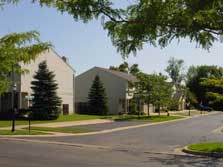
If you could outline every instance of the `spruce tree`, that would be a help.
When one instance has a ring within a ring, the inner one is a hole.
[[[58,118],[59,115],[61,110],[61,100],[57,95],[57,93],[58,85],[54,79],[55,75],[51,70],[50,72],[47,66],[46,61],[43,61],[43,62],[39,64],[39,68],[34,77],[35,80],[31,82],[32,86],[31,87],[33,91],[33,97],[34,95],[32,110],[32,118],[38,120],[50,120]]]
[[[96,75],[96,76],[91,87],[88,97],[89,101],[88,102],[88,113],[94,115],[106,115],[108,112],[107,102],[107,98],[106,94],[105,89],[103,86],[103,84],[100,79],[99,76]]]

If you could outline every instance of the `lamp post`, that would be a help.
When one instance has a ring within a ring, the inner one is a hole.
[[[12,127],[11,131],[14,132],[15,130],[15,116],[16,118],[15,114],[16,116],[16,110],[17,110],[15,106],[15,96],[17,88],[16,82],[15,84],[14,81],[14,74],[12,74],[13,76],[13,83],[14,83],[12,87]]]
[[[31,112],[30,108],[32,105],[32,101],[34,97],[34,96],[33,96],[28,95],[24,97],[28,100],[28,106],[29,112],[28,116],[29,126],[29,132],[30,134],[31,126]]]
[[[188,110],[188,116],[191,116],[190,107],[190,102],[188,102],[186,103]]]

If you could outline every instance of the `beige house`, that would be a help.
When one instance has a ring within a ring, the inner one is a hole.
[[[75,74],[75,70],[69,65],[68,60],[68,59],[64,57],[61,57],[51,48],[43,52],[33,61],[32,61],[28,64],[20,64],[20,66],[24,69],[28,69],[29,73],[22,75],[16,76],[17,88],[16,96],[15,97],[16,107],[19,109],[23,109],[28,108],[29,102],[26,97],[32,94],[31,85],[31,81],[33,80],[33,76],[38,69],[38,64],[46,60],[49,70],[54,72],[55,76],[55,79],[58,84],[58,96],[61,97],[62,101],[62,106],[61,106],[63,114],[69,114],[74,113],[74,102],[75,98],[74,95],[75,93],[74,88]],[[9,92],[2,95],[0,101],[0,111],[7,111],[12,108],[11,97],[11,91],[9,91]]]
[[[184,92],[179,86],[178,88],[175,86],[173,86],[174,94],[173,95],[173,99],[176,99],[178,102],[178,106],[177,110],[180,111],[182,111],[186,109],[186,97]]]
[[[128,111],[129,101],[133,98],[133,94],[134,90],[130,88],[129,83],[130,82],[135,82],[138,80],[133,75],[125,73],[107,69],[98,67],[95,67],[81,74],[75,78],[75,88],[76,92],[75,93],[76,111],[79,112],[84,109],[83,106],[87,103],[88,99],[88,94],[89,92],[96,75],[98,75],[103,83],[104,87],[105,88],[108,100],[108,104],[109,114],[127,113]]]

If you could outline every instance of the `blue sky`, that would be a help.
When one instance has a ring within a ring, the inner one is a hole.
[[[96,20],[90,22],[86,24],[80,22],[76,22],[67,14],[62,14],[54,9],[53,8],[41,7],[36,4],[32,4],[28,1],[24,1],[17,6],[13,5],[9,5],[0,11],[0,36],[15,32],[23,32],[32,30],[36,30],[40,32],[42,41],[49,41],[53,44],[56,51],[62,56],[67,56],[71,65],[75,68],[78,74],[79,74],[94,66],[107,67],[111,65],[116,66],[123,62],[120,54],[116,52],[116,48],[112,44],[109,37],[107,37],[107,32],[103,30],[100,20],[96,21]],[[170,57],[174,57],[184,59],[186,66],[206,64],[211,65],[217,65],[222,66],[223,60],[223,44],[217,43],[211,48],[210,52],[197,48],[195,43],[191,43],[187,40],[183,40],[179,43],[175,41],[166,48],[165,49],[155,48],[149,45],[145,45],[143,50],[139,51],[136,57],[132,56],[125,60],[131,64],[137,63],[142,70],[148,73],[159,72],[163,72],[167,64],[167,62]]]

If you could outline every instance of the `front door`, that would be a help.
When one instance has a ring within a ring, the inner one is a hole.
[[[69,104],[63,104],[63,115],[68,115],[69,113]]]

